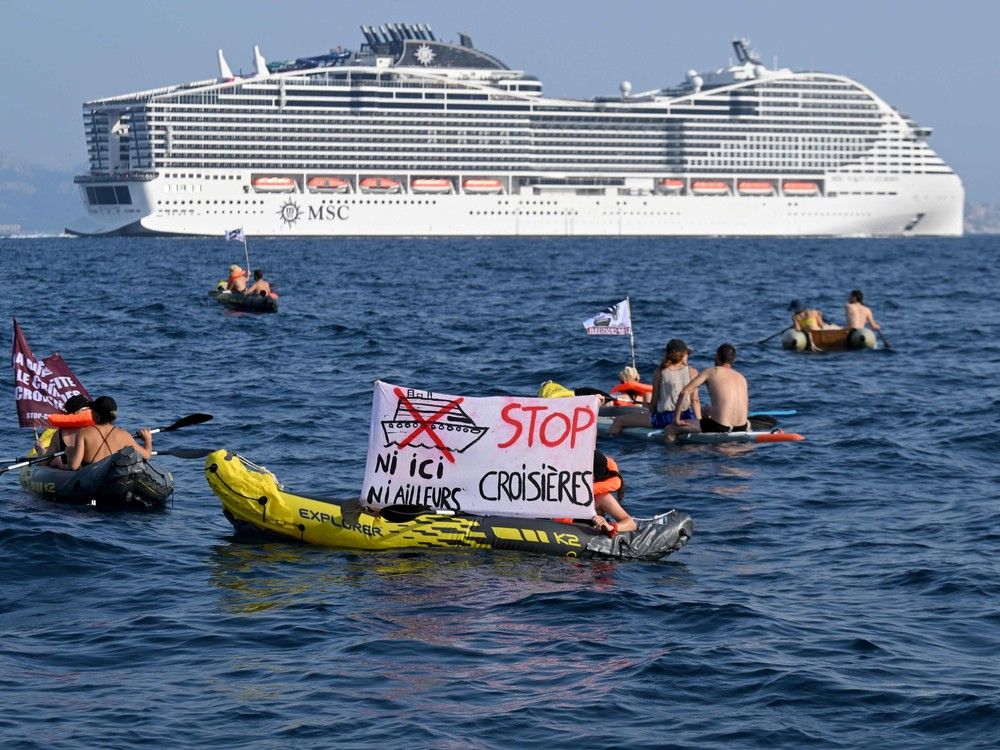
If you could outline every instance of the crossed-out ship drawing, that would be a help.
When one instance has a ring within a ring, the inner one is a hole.
[[[381,421],[385,439],[385,448],[395,445],[400,448],[417,447],[440,450],[446,454],[450,452],[462,453],[476,443],[488,432],[490,428],[478,426],[461,407],[462,397],[452,399],[436,397],[429,391],[422,393],[409,388],[404,395],[400,389],[396,389],[397,403],[393,419]]]

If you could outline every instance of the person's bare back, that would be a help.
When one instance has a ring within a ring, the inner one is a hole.
[[[748,386],[745,377],[733,368],[731,363],[713,366],[705,382],[711,399],[711,418],[720,424],[729,427],[743,425],[748,421]]]
[[[870,308],[863,304],[863,293],[859,290],[854,290],[850,293],[848,302],[845,306],[846,327],[854,329],[862,329],[869,325],[874,330],[879,330],[879,325],[874,319]]]
[[[700,420],[702,431],[720,431],[719,428],[730,428],[745,429],[748,422],[748,385],[743,375],[732,367],[736,355],[735,348],[729,343],[720,345],[716,352],[715,365],[705,369],[682,389],[678,402],[685,396],[694,394],[703,383],[707,386],[711,401],[710,411],[707,417]],[[679,408],[675,411],[674,424],[684,427],[687,423],[681,418]]]
[[[81,428],[77,434],[75,444],[67,452],[67,468],[74,471],[84,466],[101,460],[126,447],[134,447],[142,457],[148,460],[152,454],[152,438],[150,430],[144,428],[140,432],[145,445],[140,446],[128,432],[114,426],[113,422],[117,417],[117,405],[111,397],[102,396],[92,402],[91,407],[96,423],[92,426]]]

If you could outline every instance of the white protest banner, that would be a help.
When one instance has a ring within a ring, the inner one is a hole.
[[[562,517],[587,518],[593,515],[593,469],[598,403],[596,396],[545,399],[528,397],[464,397],[418,390],[375,381],[368,456],[361,500],[370,506],[418,505],[473,514],[547,518]]]
[[[614,305],[584,321],[583,325],[588,335],[632,335],[632,328],[629,298]]]

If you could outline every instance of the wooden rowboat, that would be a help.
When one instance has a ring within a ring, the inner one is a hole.
[[[804,332],[788,330],[782,337],[783,348],[796,350],[831,351],[870,348],[876,348],[876,338],[873,331],[866,329],[832,328],[830,329],[814,329],[807,332],[813,345],[811,348]]]

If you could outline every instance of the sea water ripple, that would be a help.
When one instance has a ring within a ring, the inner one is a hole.
[[[253,316],[222,310],[205,294],[243,248],[220,240],[50,238],[0,242],[5,288],[0,313],[17,317],[39,356],[58,349],[92,392],[116,396],[125,426],[165,424],[197,410],[216,415],[209,424],[156,437],[165,446],[230,448],[268,466],[289,488],[345,498],[357,492],[363,473],[373,379],[468,395],[532,394],[543,379],[608,388],[629,357],[626,339],[586,338],[580,321],[628,294],[632,300],[639,363],[646,379],[668,337],[683,336],[696,350],[692,364],[705,367],[719,342],[754,342],[783,327],[790,298],[805,299],[838,320],[847,290],[861,287],[892,344],[891,351],[811,355],[785,352],[776,344],[737,347],[755,408],[796,408],[783,425],[807,436],[805,443],[756,447],[665,447],[605,441],[627,474],[627,505],[640,516],[674,506],[692,513],[697,531],[688,547],[659,564],[622,564],[451,550],[360,553],[235,539],[195,461],[160,458],[177,480],[172,507],[156,515],[107,515],[45,503],[20,491],[15,474],[0,478],[0,738],[3,748],[310,747],[560,748],[993,747],[1000,724],[1000,567],[998,313],[989,291],[1000,288],[995,237],[942,240],[500,239],[249,240],[252,265],[264,267],[282,295],[277,316]],[[10,406],[0,437],[0,458],[21,455],[31,442]]]

